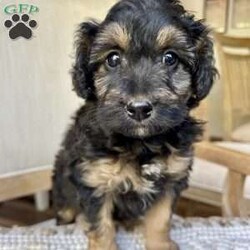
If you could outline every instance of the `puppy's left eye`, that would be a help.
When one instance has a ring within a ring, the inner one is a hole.
[[[178,62],[178,57],[174,52],[168,51],[170,52],[167,52],[163,55],[162,59],[162,63],[167,64],[165,65],[171,66],[176,65]]]

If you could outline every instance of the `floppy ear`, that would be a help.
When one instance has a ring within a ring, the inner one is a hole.
[[[206,30],[199,40],[197,44],[197,56],[196,67],[193,78],[194,92],[195,97],[196,96],[198,102],[207,96],[213,84],[217,71],[215,67],[214,66],[214,61],[213,44],[211,40],[208,36],[208,32]]]
[[[209,31],[205,25],[200,21],[194,21],[194,16],[188,16],[189,26],[189,32],[190,32],[195,45],[195,52],[196,56],[195,66],[192,75],[192,79],[193,95],[189,102],[191,107],[197,106],[200,101],[207,96],[212,86],[214,81],[217,74],[217,71],[214,65],[214,60],[213,43],[209,35]]]
[[[98,24],[94,22],[85,22],[80,24],[79,28],[76,34],[77,38],[75,43],[76,51],[76,60],[73,66],[72,73],[73,87],[77,94],[79,96],[85,99],[89,99],[94,98],[94,92],[93,75],[89,65],[89,58],[90,54],[91,46],[96,35],[98,30]]]

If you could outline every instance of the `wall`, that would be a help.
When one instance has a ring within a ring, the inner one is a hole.
[[[57,151],[64,132],[70,121],[70,117],[72,113],[82,102],[72,91],[71,81],[69,73],[73,59],[73,35],[77,25],[88,17],[103,18],[107,10],[115,1],[111,0],[99,1],[101,0],[47,0],[37,1],[25,0],[24,3],[36,5],[40,8],[38,13],[31,16],[37,21],[38,26],[34,31],[34,37],[29,40],[23,38],[19,38],[15,40],[10,40],[7,30],[2,23],[10,17],[2,11],[6,5],[18,2],[3,0],[0,3],[0,114],[0,174],[51,164]]]
[[[187,10],[191,13],[192,13],[199,19],[205,18],[204,17],[204,12],[205,4],[205,0],[181,0],[181,1],[183,4],[186,10]]]

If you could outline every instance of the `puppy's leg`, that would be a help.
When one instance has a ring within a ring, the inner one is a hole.
[[[115,225],[112,219],[113,202],[112,198],[107,195],[104,199],[104,201],[97,215],[96,214],[98,221],[91,227],[95,229],[93,229],[88,232],[87,233],[89,244],[88,250],[117,250],[117,246],[115,242],[115,236],[116,232]]]
[[[172,212],[173,197],[171,195],[167,195],[163,197],[146,213],[145,218],[143,225],[143,230],[146,243],[146,250],[175,250],[179,249],[177,245],[170,238],[169,232],[170,230],[170,223]]]
[[[53,185],[52,189],[53,199],[53,206],[56,216],[56,220],[58,225],[66,224],[74,222],[77,208],[77,194],[75,188],[70,181],[68,172],[64,162],[63,154],[62,154],[60,155],[59,155],[56,162],[55,167],[53,178]]]
[[[76,197],[75,191],[74,189],[69,182],[69,180],[64,179],[66,178],[62,178],[53,183],[53,206],[55,211],[57,224],[58,225],[68,224],[74,222],[76,214],[76,204],[73,204],[72,198]]]

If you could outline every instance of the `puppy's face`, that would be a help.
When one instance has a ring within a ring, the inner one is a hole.
[[[82,63],[81,67],[84,74],[84,82],[82,86],[88,93],[87,98],[93,97],[98,104],[97,119],[103,128],[112,133],[120,133],[126,136],[137,137],[146,137],[162,133],[170,129],[184,121],[191,107],[197,104],[208,92],[212,83],[215,71],[212,64],[212,48],[205,27],[200,23],[195,22],[191,17],[187,17],[185,11],[177,4],[172,1],[157,1],[145,0],[133,1],[121,1],[114,7],[101,25],[91,23],[85,24],[85,28],[80,45],[82,52],[86,51],[86,65]],[[78,93],[83,96],[82,90],[77,88]],[[79,82],[75,82],[75,86],[79,88]],[[154,6],[149,4],[154,1]],[[203,66],[198,64],[203,62]],[[76,72],[74,77],[76,81]],[[144,7],[148,8],[147,12]]]

